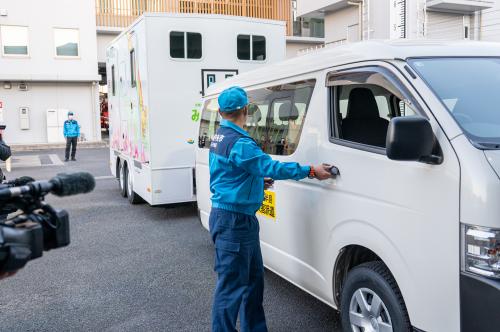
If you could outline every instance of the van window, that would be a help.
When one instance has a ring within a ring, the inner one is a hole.
[[[295,152],[299,142],[303,125],[315,84],[315,80],[309,80],[249,91],[248,95],[250,102],[248,112],[248,120],[245,129],[249,134],[266,153],[277,155],[289,155]],[[202,116],[199,134],[199,147],[204,148],[209,148],[211,140],[219,126],[220,118],[218,111],[217,98],[206,101]]]
[[[337,107],[334,111],[334,117],[336,125],[335,136],[337,138],[355,143],[372,146],[378,148],[385,148],[386,139],[389,122],[393,117],[404,116],[409,116],[417,114],[412,107],[402,100],[401,94],[396,95],[397,88],[393,86],[379,74],[370,75],[370,82],[378,81],[384,83],[383,86],[375,84],[365,84],[357,82],[351,84],[339,85],[331,89],[335,89],[336,103]]]
[[[130,52],[130,71],[131,87],[136,87],[136,73],[135,75],[136,69],[135,55],[135,51],[133,48]]]
[[[188,32],[172,31],[170,34],[170,55],[172,58],[189,59],[202,59],[202,36],[200,33]]]
[[[237,35],[237,56],[239,60],[245,60],[262,61],[266,60],[266,39],[264,36],[252,35]]]

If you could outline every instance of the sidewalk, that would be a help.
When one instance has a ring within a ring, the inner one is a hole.
[[[12,152],[33,151],[47,150],[56,149],[62,149],[66,147],[66,143],[59,143],[55,144],[44,144],[18,145],[14,144],[10,146]],[[90,142],[78,142],[77,149],[84,148],[102,148],[109,147],[109,141],[103,140],[104,141]]]

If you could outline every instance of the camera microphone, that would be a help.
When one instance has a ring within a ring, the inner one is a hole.
[[[82,194],[91,192],[95,187],[95,180],[93,176],[89,173],[85,172],[79,172],[70,174],[64,173],[59,174],[48,182],[53,185],[50,192],[58,196],[69,196],[78,194]]]
[[[31,177],[27,176],[23,176],[5,183],[9,186],[15,187],[13,186],[22,186],[34,181],[36,180]]]
[[[84,172],[78,172],[69,174],[65,173],[58,174],[57,176],[48,181],[38,181],[30,182],[24,185],[4,189],[0,187],[0,201],[26,195],[30,195],[36,197],[45,195],[49,193],[52,193],[58,196],[68,196],[87,193],[92,191],[95,187],[95,179],[90,173]]]

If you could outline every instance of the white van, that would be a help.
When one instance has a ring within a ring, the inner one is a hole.
[[[153,13],[146,13],[108,45],[107,56],[108,97],[110,121],[110,169],[119,181],[122,196],[127,197],[131,203],[139,203],[143,199],[152,205],[188,202],[197,200],[194,178],[195,144],[201,108],[200,97],[209,86],[246,71],[283,60],[286,52],[285,36],[286,30],[285,22],[220,15]]]
[[[217,95],[230,85],[240,85],[248,91],[250,102],[247,130],[264,150],[278,160],[314,164],[325,162],[336,166],[341,174],[324,182],[307,179],[300,181],[280,181],[269,191],[258,214],[261,230],[261,241],[265,265],[271,270],[334,308],[340,309],[345,331],[500,331],[500,55],[500,44],[465,42],[395,41],[391,42],[363,42],[324,50],[241,75],[234,80],[211,87],[205,97],[200,130],[211,137],[218,127]],[[201,221],[207,229],[210,210],[208,142],[200,142],[196,158],[196,177]]]

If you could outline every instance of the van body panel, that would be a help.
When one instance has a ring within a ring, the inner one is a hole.
[[[496,150],[496,151],[491,150],[489,151],[485,151],[485,155],[488,161],[495,172],[500,179],[500,151]]]
[[[499,178],[492,167],[498,159],[498,151],[487,151],[486,153],[474,147],[465,135],[461,135],[452,141],[454,147],[460,157],[461,171],[461,201],[460,222],[468,224],[487,227],[500,228],[500,195],[500,187]],[[490,163],[487,159],[491,159]]]

